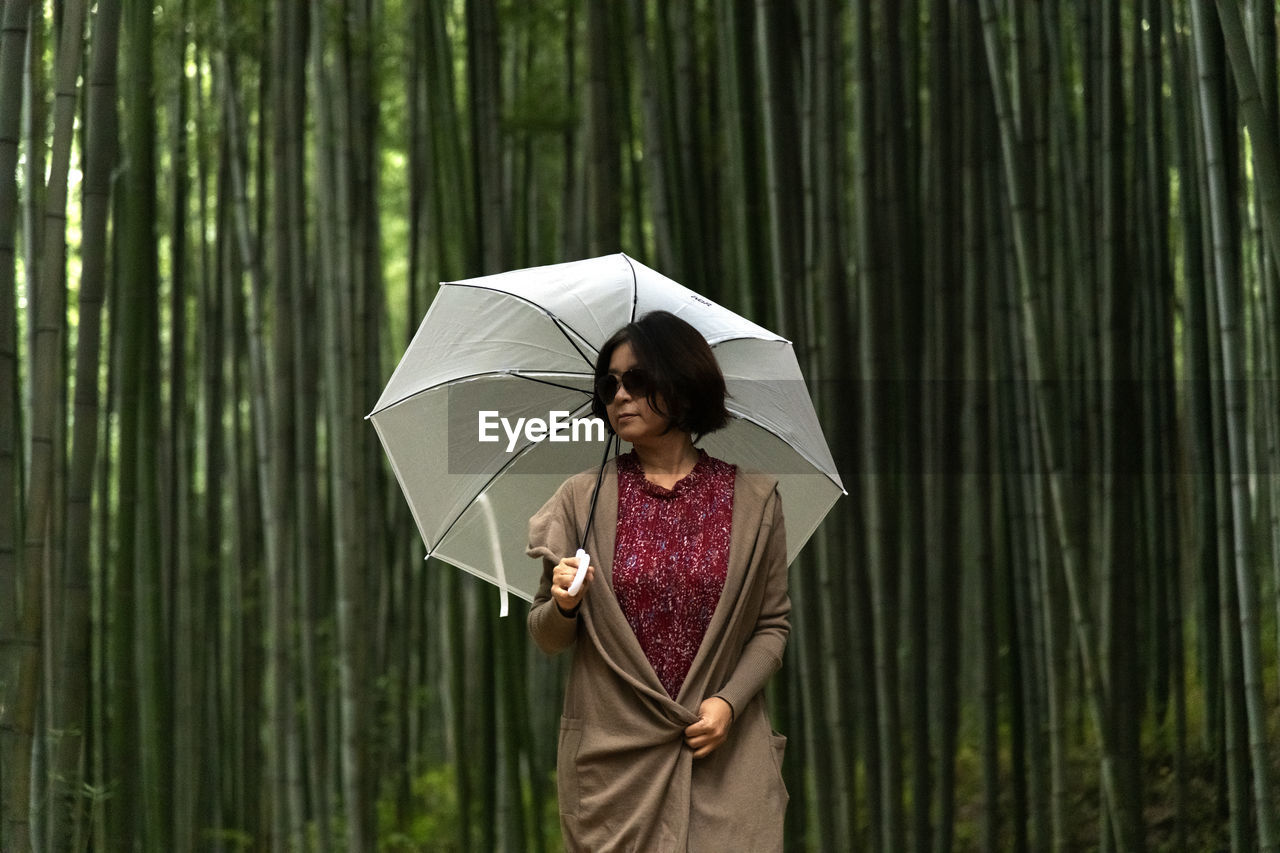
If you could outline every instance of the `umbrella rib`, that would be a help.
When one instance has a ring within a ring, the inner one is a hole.
[[[569,333],[569,331],[573,331],[579,337],[583,337],[557,317],[546,311],[548,316],[560,331],[567,341],[575,350],[587,365],[594,371],[595,364],[593,359],[588,356]]]
[[[589,366],[594,370],[594,359],[588,356],[568,332],[571,331],[589,347],[590,345],[586,338],[545,307],[532,299],[499,288],[464,282],[444,282],[445,286],[464,287],[496,293],[524,302],[547,316],[584,361]]]
[[[773,338],[764,338],[757,335],[749,334],[738,334],[718,339],[714,342],[708,341],[709,346],[714,350],[723,344],[739,341],[754,341],[775,344],[779,343],[786,344],[791,344],[791,341],[780,336]]]
[[[632,299],[632,303],[630,315],[630,322],[635,322],[638,303],[638,279],[634,264],[629,256],[623,254],[622,256],[626,261],[631,271],[633,288]]]
[[[823,469],[822,465],[816,460],[807,451],[784,438],[777,426],[764,419],[750,415],[731,406],[726,406],[732,416],[751,424],[777,438],[788,446],[799,456],[813,467],[817,473],[823,476],[840,490],[842,494],[847,495],[847,491],[844,487],[838,471],[834,477]]]
[[[581,393],[588,397],[592,397],[592,392],[579,388],[568,385],[515,372],[507,374],[525,380],[566,390]]]
[[[367,415],[366,420],[422,395],[448,386],[486,378],[501,377],[514,377],[591,396],[591,391],[569,385],[535,377],[515,370],[503,370],[499,371],[486,371],[453,378],[418,390],[407,396],[395,400]],[[561,374],[571,376],[579,376],[584,374],[568,373],[561,371],[538,371],[551,375]]]
[[[477,495],[485,493],[500,476],[518,459],[523,455],[527,448],[523,448],[517,453],[486,481],[483,487],[477,491]],[[469,500],[452,520],[436,540],[437,548],[442,544],[466,512],[473,504],[475,500]]]
[[[512,454],[511,458],[496,471],[492,475],[476,493],[483,494],[514,464],[528,453],[530,449],[537,446],[537,442],[530,442]],[[436,543],[437,548],[448,537],[452,530],[466,513],[468,509],[472,506],[474,501],[468,501],[437,538]]]

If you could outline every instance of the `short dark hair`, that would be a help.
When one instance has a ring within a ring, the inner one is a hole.
[[[667,311],[657,310],[646,314],[615,332],[601,347],[595,364],[594,377],[596,385],[607,374],[613,353],[624,342],[630,344],[639,365],[649,373],[653,381],[652,390],[647,400],[654,411],[667,418],[671,427],[690,433],[695,439],[722,428],[728,423],[730,416],[725,406],[727,395],[725,381],[715,356],[703,335],[687,322]],[[593,392],[592,413],[603,421],[612,433],[604,401]],[[658,397],[665,403],[665,409],[660,407]]]

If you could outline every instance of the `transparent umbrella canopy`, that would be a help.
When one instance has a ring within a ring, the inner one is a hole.
[[[505,616],[509,593],[531,601],[540,580],[540,566],[524,556],[528,521],[568,476],[600,465],[607,438],[603,423],[590,417],[593,370],[598,349],[617,329],[652,310],[668,310],[690,323],[707,338],[726,378],[731,424],[699,442],[708,453],[743,467],[776,474],[785,512],[789,560],[794,559],[843,490],[790,342],[622,254],[444,283],[370,416],[429,554],[498,586]]]

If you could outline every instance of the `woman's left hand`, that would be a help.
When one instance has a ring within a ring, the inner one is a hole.
[[[733,717],[733,710],[728,702],[718,697],[711,697],[702,701],[698,711],[700,719],[685,729],[686,745],[694,750],[694,759],[702,758],[710,754],[726,740]]]

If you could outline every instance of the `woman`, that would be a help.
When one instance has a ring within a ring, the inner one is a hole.
[[[769,728],[762,687],[780,666],[789,630],[785,531],[775,478],[740,470],[695,448],[695,439],[727,424],[724,380],[709,346],[697,330],[668,312],[653,312],[620,330],[599,350],[593,410],[633,449],[603,467],[571,477],[530,521],[529,555],[543,559],[542,581],[528,618],[532,638],[548,655],[574,648],[558,745],[559,806],[567,850],[702,851],[780,850],[787,794],[779,772],[785,739]],[[574,595],[568,592],[579,564],[572,554],[581,545],[590,556],[586,581]]]

